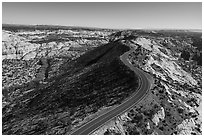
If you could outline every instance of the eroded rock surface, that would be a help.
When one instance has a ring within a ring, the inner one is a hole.
[[[201,104],[202,100],[202,85],[200,84],[202,80],[202,68],[198,62],[192,59],[199,51],[201,45],[195,45],[193,40],[195,36],[186,35],[180,36],[175,33],[174,36],[159,33],[153,34],[150,32],[141,34],[140,32],[129,31],[117,33],[117,39],[128,45],[136,50],[129,55],[129,59],[135,67],[139,67],[154,77],[154,83],[149,93],[149,95],[131,110],[125,113],[125,121],[118,122],[123,126],[118,131],[118,124],[115,123],[121,118],[119,117],[106,124],[94,133],[97,134],[134,134],[155,134],[153,135],[162,134],[181,134],[187,135],[202,134]],[[191,53],[187,55],[183,51]]]
[[[160,134],[183,134],[187,135],[202,134],[202,58],[200,34],[188,32],[148,31],[131,31],[95,30],[72,29],[64,30],[28,30],[12,31],[3,29],[2,36],[2,81],[3,91],[2,104],[3,134],[70,134],[70,132],[99,115],[105,110],[119,104],[130,96],[138,86],[137,79],[132,72],[117,59],[122,54],[127,51],[128,47],[134,48],[134,52],[129,55],[129,60],[133,66],[138,67],[148,73],[152,76],[152,81],[151,89],[146,97],[139,103],[130,110],[108,122],[92,134],[120,134],[124,135],[149,134],[155,135]]]

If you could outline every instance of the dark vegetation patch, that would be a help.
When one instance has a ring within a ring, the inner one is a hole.
[[[181,54],[181,58],[182,58],[187,61],[189,61],[190,58],[198,64],[196,65],[202,66],[202,52],[197,50],[192,51],[190,50],[186,50],[186,49],[182,51]]]
[[[181,57],[182,59],[183,57],[183,59],[188,61],[190,57],[190,53],[188,51],[184,50],[183,52],[182,50]]]
[[[193,56],[192,59],[192,60],[196,61],[198,65],[202,66],[202,50],[200,51],[196,51]]]
[[[198,50],[202,51],[202,33],[193,33],[195,34],[191,36],[192,41],[193,43],[192,44],[193,46],[198,48]]]
[[[95,37],[82,37],[84,38],[80,37],[66,36],[65,38],[64,34],[62,37],[60,34],[51,34],[53,35],[48,35],[48,36],[43,38],[33,39],[30,41],[29,42],[31,43],[40,44],[53,42],[57,42],[57,43],[61,42],[72,41],[84,39],[89,40],[102,40],[105,38]]]

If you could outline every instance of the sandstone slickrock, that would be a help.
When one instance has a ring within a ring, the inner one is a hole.
[[[41,29],[37,30],[30,28],[27,30],[3,29],[2,34],[2,82],[3,88],[2,107],[3,125],[2,123],[3,134],[66,134],[100,114],[105,110],[119,104],[130,96],[134,90],[138,86],[137,80],[134,76],[132,71],[127,68],[117,58],[127,50],[125,47],[131,47],[135,51],[129,55],[129,60],[133,66],[140,68],[153,77],[151,90],[146,97],[129,111],[122,114],[104,125],[92,134],[123,134],[121,135],[150,134],[154,135],[161,134],[202,134],[202,113],[201,109],[202,103],[202,43],[201,34],[186,31],[182,32],[176,31],[124,30],[120,31],[113,30],[67,29],[42,29],[40,25]]]
[[[104,127],[95,132],[103,135],[107,131],[114,134],[116,131],[118,135],[122,133],[131,134],[183,134],[187,135],[194,134],[202,134],[201,106],[202,97],[201,96],[202,91],[201,88],[202,73],[200,64],[191,59],[193,55],[200,51],[196,48],[201,46],[201,44],[196,47],[192,43],[194,36],[197,36],[197,33],[191,35],[191,32],[180,35],[179,33],[160,32],[154,35],[148,32],[142,34],[138,31],[126,31],[114,34],[111,36],[116,36],[115,40],[121,40],[125,44],[135,49],[135,52],[129,55],[130,61],[135,67],[139,67],[153,76],[155,80],[154,84],[148,96],[131,110],[126,114],[129,114],[124,122],[119,123],[124,126],[123,131],[118,132],[116,129],[110,131],[109,124],[112,123],[112,127],[117,127],[117,124],[114,124],[115,119],[103,126]],[[186,51],[188,48],[188,52],[194,53],[188,56],[188,60],[183,60],[186,56],[183,51]],[[132,34],[131,39],[126,39],[125,36]],[[138,114],[141,115],[140,121],[137,120]]]

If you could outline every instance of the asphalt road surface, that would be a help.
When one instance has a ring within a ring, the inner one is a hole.
[[[94,119],[89,122],[85,124],[81,127],[75,131],[70,134],[72,135],[87,135],[92,133],[98,129],[106,123],[111,120],[115,117],[127,111],[142,100],[148,92],[150,88],[151,85],[149,81],[146,76],[145,72],[137,68],[133,67],[127,59],[130,52],[132,52],[132,50],[129,51],[120,56],[121,61],[133,71],[135,72],[138,77],[139,75],[140,81],[140,86],[136,92],[127,100],[118,106],[108,111]]]

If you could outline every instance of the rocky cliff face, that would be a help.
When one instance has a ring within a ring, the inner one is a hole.
[[[187,56],[185,52],[193,51],[193,53],[200,52],[192,45],[192,41],[191,37],[182,38],[178,36],[166,36],[157,34],[156,36],[147,33],[143,34],[140,34],[132,32],[123,32],[117,33],[116,39],[129,46],[135,49],[133,53],[129,55],[129,59],[135,67],[139,67],[154,77],[154,83],[147,97],[143,100],[131,110],[113,120],[105,125],[94,133],[92,134],[131,134],[129,135],[138,134],[186,134],[202,134],[201,104],[202,102],[202,71],[201,73],[202,68],[198,62],[189,58],[194,55],[188,54],[188,59],[186,60]],[[130,39],[124,38],[130,34],[133,35]]]

